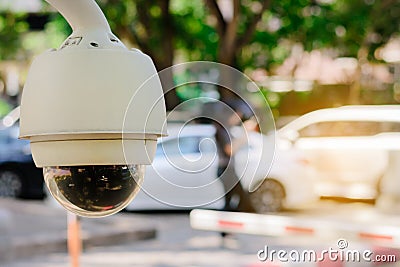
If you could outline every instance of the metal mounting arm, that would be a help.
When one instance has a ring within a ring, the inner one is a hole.
[[[71,26],[74,32],[82,32],[94,30],[101,30],[111,32],[110,27],[102,11],[94,0],[45,0],[60,12],[68,22]]]
[[[68,37],[62,45],[60,49],[85,49],[89,48],[104,49],[127,49],[124,45],[112,32],[105,16],[95,0],[45,0],[51,5],[59,11],[69,23],[73,30],[72,35]]]

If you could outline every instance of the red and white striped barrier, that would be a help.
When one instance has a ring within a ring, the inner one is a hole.
[[[328,237],[342,237],[351,240],[359,240],[372,244],[376,244],[400,248],[400,225],[384,225],[385,221],[380,225],[376,225],[369,223],[359,223],[355,222],[347,223],[330,220],[322,220],[298,217],[275,215],[266,215],[249,213],[220,211],[196,209],[191,211],[190,216],[190,221],[192,228],[202,230],[236,233],[253,234],[257,235],[276,236],[301,235]]]
[[[270,261],[269,260],[256,262],[244,267],[284,267],[288,266],[321,267],[345,267],[349,266],[356,267],[381,266],[397,266],[400,259],[400,226],[390,225],[379,225],[368,223],[347,223],[330,220],[321,220],[297,217],[277,215],[266,215],[247,213],[217,211],[211,210],[193,210],[190,214],[190,221],[192,228],[202,230],[233,233],[237,233],[272,236],[307,236],[327,238],[347,238],[343,241],[350,240],[356,240],[363,244],[357,251],[371,251],[372,261],[360,261],[358,262],[341,260],[331,260],[328,256],[319,261],[299,262],[285,262],[276,260]]]

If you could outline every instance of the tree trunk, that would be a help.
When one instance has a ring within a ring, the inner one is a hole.
[[[232,67],[237,69],[237,57],[243,47],[251,41],[256,28],[257,24],[261,19],[263,13],[267,8],[270,0],[262,0],[262,7],[260,11],[252,16],[245,18],[241,12],[241,0],[232,0],[233,10],[233,14],[232,18],[224,18],[223,14],[217,0],[205,0],[205,2],[213,16],[216,18],[217,24],[216,28],[219,36],[219,46],[217,56],[218,62]],[[225,86],[219,86],[219,92],[222,101],[228,101],[236,96],[235,93],[240,93],[234,88],[237,88],[237,78],[235,76],[233,71],[226,70],[226,67],[222,67],[220,73],[220,84]],[[239,21],[245,19],[246,29],[243,33],[239,34]]]

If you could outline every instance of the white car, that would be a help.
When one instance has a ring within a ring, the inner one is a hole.
[[[400,149],[400,105],[376,106],[348,106],[318,110],[299,117],[276,132],[276,135],[265,136],[254,134],[250,139],[250,145],[237,155],[236,160],[237,172],[243,172],[247,167],[247,172],[253,172],[253,178],[248,175],[244,175],[241,181],[245,188],[254,191],[251,195],[255,209],[262,213],[281,210],[283,208],[297,207],[323,196],[357,199],[374,199],[378,196],[381,179],[387,169],[389,160],[388,150]],[[269,171],[269,155],[272,151],[267,151],[260,148],[260,143],[268,143],[275,139],[276,144],[275,155],[273,163]],[[250,158],[257,158],[261,160],[261,164],[257,166],[245,163],[250,149]]]
[[[126,210],[148,210],[152,209],[156,210],[165,209],[190,209],[198,207],[220,209],[225,205],[223,184],[217,179],[218,159],[217,148],[215,144],[215,128],[210,125],[185,125],[170,123],[168,126],[168,136],[160,139],[157,146],[156,156],[152,165],[147,166],[144,180],[139,193],[126,208]]]

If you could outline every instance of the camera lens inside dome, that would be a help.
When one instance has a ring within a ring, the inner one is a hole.
[[[121,210],[126,207],[139,191],[141,184],[143,180],[145,167],[142,165],[95,165],[91,166],[46,167],[43,169],[45,181],[51,193],[58,202],[68,210],[81,216],[88,217],[101,217],[113,214]]]

